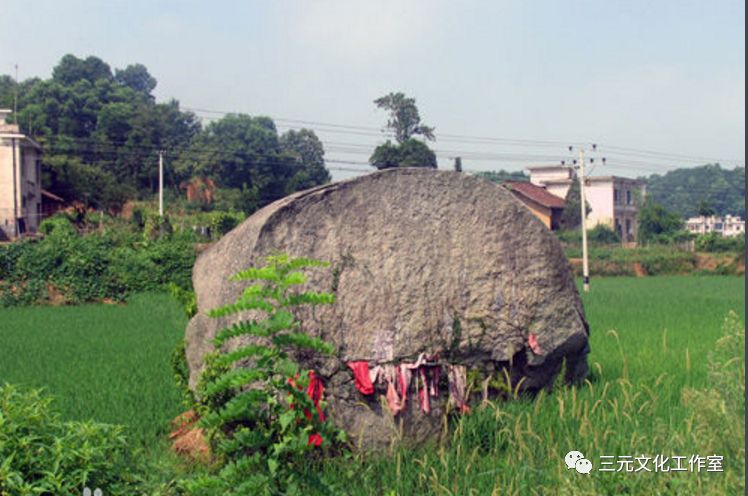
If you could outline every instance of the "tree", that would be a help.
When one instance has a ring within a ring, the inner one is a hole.
[[[697,211],[699,216],[710,217],[716,214],[715,210],[704,200],[700,200]]]
[[[93,205],[112,203],[102,197],[105,191],[115,192],[104,196],[120,198],[124,195],[147,197],[157,188],[158,166],[157,149],[187,148],[200,129],[200,123],[193,114],[181,111],[176,101],[157,104],[149,93],[157,83],[142,64],[132,64],[112,75],[109,65],[94,56],[83,59],[66,54],[54,69],[52,78],[45,80],[29,79],[17,84],[8,76],[0,76],[0,102],[11,102],[18,91],[18,122],[23,132],[32,136],[44,146],[42,169],[46,177],[44,187],[70,201],[77,200]],[[58,169],[64,163],[69,164],[69,173]]]
[[[677,214],[670,212],[662,205],[656,202],[652,197],[648,195],[645,200],[639,212],[639,239],[643,241],[653,241],[657,236],[674,234],[683,228],[683,221]]]
[[[395,137],[398,143],[403,143],[415,135],[421,135],[428,140],[434,140],[433,127],[429,127],[421,124],[420,116],[414,98],[408,98],[401,92],[387,94],[373,101],[376,106],[389,112],[390,117],[386,126],[395,132]]]
[[[97,57],[90,56],[85,59],[78,58],[71,54],[67,54],[62,58],[58,64],[53,70],[53,79],[59,83],[68,85],[73,84],[81,80],[86,80],[92,83],[100,79],[112,79],[112,75],[110,66]]]
[[[137,92],[150,96],[157,83],[156,79],[152,77],[145,66],[141,64],[132,64],[123,69],[116,69],[114,79],[120,84],[130,88]]]
[[[412,138],[396,146],[389,140],[376,148],[370,159],[371,164],[381,170],[384,169],[398,167],[420,167],[437,168],[437,161],[434,152],[428,148],[426,144],[416,139]]]
[[[434,140],[434,128],[421,124],[420,116],[414,98],[407,98],[402,92],[388,94],[373,101],[377,106],[388,111],[390,117],[386,126],[394,131],[397,144],[393,144],[390,140],[376,148],[369,160],[370,164],[380,169],[399,167],[424,167],[437,168],[437,161],[434,152],[423,142],[413,137],[420,134],[427,140]]]
[[[294,159],[300,166],[300,170],[292,180],[295,184],[295,189],[306,189],[315,186],[328,183],[331,179],[330,172],[325,168],[324,155],[324,149],[322,143],[313,131],[308,129],[289,130],[280,137],[280,143],[281,151]]]
[[[581,198],[580,189],[578,180],[573,180],[567,193],[565,200],[565,206],[560,218],[559,223],[560,228],[564,230],[570,230],[575,229],[581,226],[581,207],[580,209]],[[585,210],[587,215],[591,212],[591,208],[587,202]]]
[[[255,210],[292,192],[319,184],[329,179],[322,158],[324,154],[321,143],[311,131],[297,132],[280,139],[273,121],[267,117],[254,117],[243,114],[229,114],[210,124],[195,138],[187,151],[183,153],[175,165],[180,178],[205,177],[213,179],[219,187],[237,190],[241,193],[230,195],[236,199],[236,207],[249,214]],[[304,164],[302,155],[310,160],[310,165]]]

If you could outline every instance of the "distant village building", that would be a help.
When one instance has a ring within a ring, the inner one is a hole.
[[[639,205],[646,193],[645,185],[643,181],[616,176],[605,176],[603,177],[588,177],[586,181],[586,198],[591,210],[587,217],[588,229],[601,224],[615,230],[621,236],[623,243],[633,243],[637,241],[638,219]],[[565,198],[573,181],[577,180],[572,168],[561,165],[557,166],[549,166],[529,167],[530,177],[530,182],[561,198]]]
[[[745,221],[739,216],[727,215],[723,217],[719,216],[701,216],[689,218],[686,223],[688,231],[697,234],[706,234],[714,232],[726,237],[744,235],[745,233]]]
[[[551,230],[555,230],[559,228],[559,221],[565,205],[565,200],[551,193],[544,188],[528,182],[519,182],[509,181],[502,184],[503,186],[510,190],[514,196],[524,203],[531,211],[538,218]]]
[[[15,124],[6,124],[6,118],[12,111],[0,108],[0,240],[12,240],[25,233],[35,233],[42,217],[41,164],[42,147],[28,136],[19,132],[19,127]]]

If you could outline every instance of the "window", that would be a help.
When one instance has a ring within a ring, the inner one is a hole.
[[[719,231],[721,231],[723,228],[723,224],[721,223],[715,223],[714,226],[714,230]]]
[[[620,192],[618,189],[614,189],[614,203],[617,205],[621,203],[620,198]]]
[[[626,193],[626,204],[628,205],[632,205],[633,201],[632,192],[629,190],[627,190]]]

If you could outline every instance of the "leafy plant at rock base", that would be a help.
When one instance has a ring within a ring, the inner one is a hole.
[[[243,320],[218,332],[213,344],[219,349],[232,338],[249,337],[251,342],[228,352],[216,352],[206,360],[206,370],[201,378],[197,393],[203,405],[199,408],[202,426],[208,428],[221,466],[217,473],[185,482],[184,487],[189,494],[300,494],[310,488],[324,491],[324,483],[306,470],[309,460],[305,458],[320,440],[322,449],[329,449],[337,442],[344,440],[344,434],[322,420],[318,409],[304,391],[313,375],[312,371],[302,370],[290,354],[292,350],[332,354],[335,348],[322,340],[300,331],[300,324],[288,309],[300,305],[330,304],[334,302],[334,294],[309,291],[292,291],[292,287],[304,284],[308,277],[299,269],[329,265],[322,262],[304,258],[290,259],[286,254],[267,257],[267,266],[243,270],[231,278],[235,281],[256,281],[245,289],[236,302],[210,311],[211,317],[224,317],[247,311],[263,313],[265,317],[257,320]]]
[[[51,495],[80,494],[84,486],[107,488],[107,494],[133,494],[140,480],[133,472],[134,464],[120,426],[89,422],[63,422],[50,407],[53,398],[42,394],[40,390],[23,391],[9,384],[0,385],[0,495],[45,494]]]

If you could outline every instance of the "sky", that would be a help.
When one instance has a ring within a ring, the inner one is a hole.
[[[350,169],[365,169],[371,150],[389,136],[382,130],[388,116],[373,104],[374,99],[395,90],[415,98],[424,124],[435,126],[437,141],[430,145],[437,151],[440,168],[451,168],[453,157],[461,155],[465,170],[520,170],[531,165],[547,165],[570,159],[576,149],[598,144],[596,175],[638,176],[716,161],[729,168],[745,164],[745,3],[741,0],[593,0],[397,1],[315,0],[242,1],[46,1],[0,0],[0,74],[12,74],[17,63],[19,79],[50,76],[54,66],[68,52],[80,57],[95,55],[116,68],[142,62],[157,80],[156,100],[177,99],[184,108],[193,109],[206,123],[228,111],[274,117],[280,129],[313,127],[325,144],[326,156],[335,179],[357,174]]]

